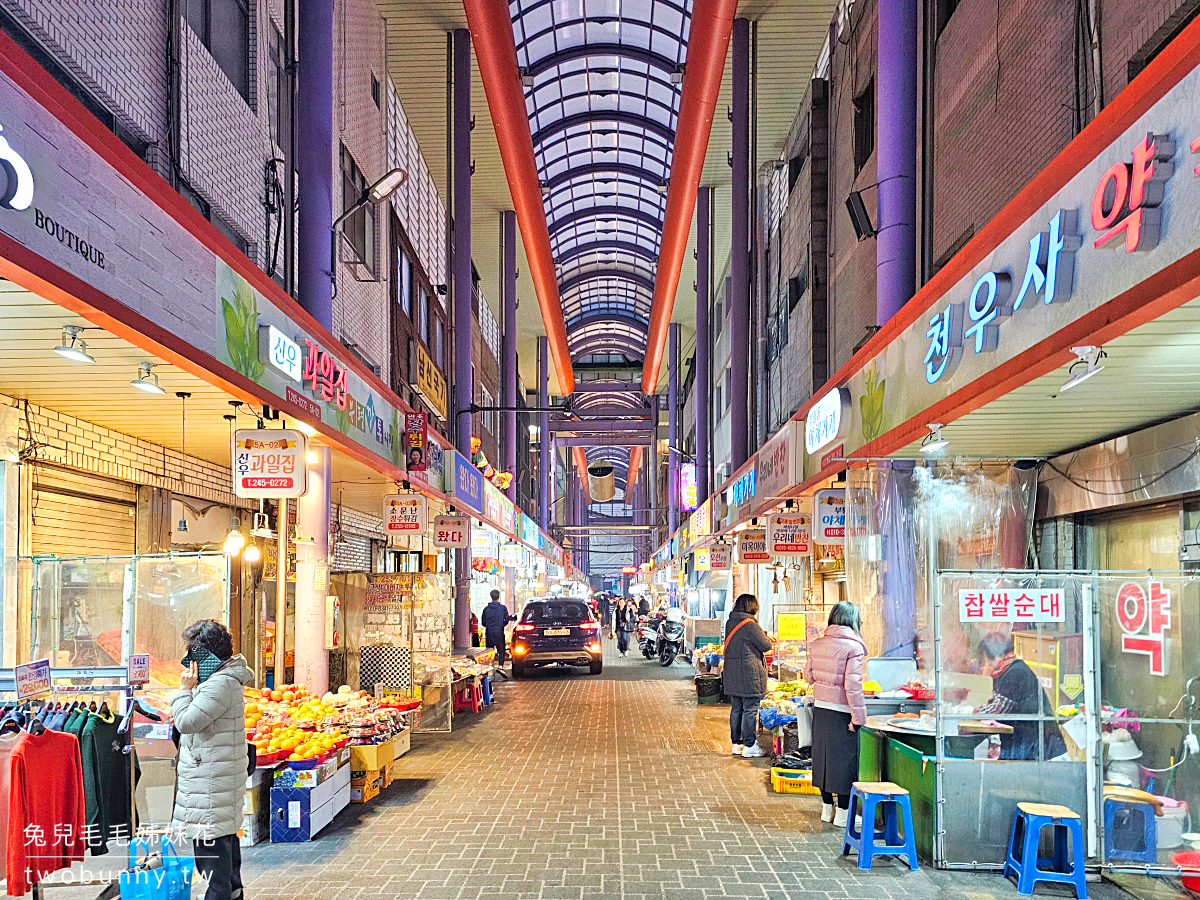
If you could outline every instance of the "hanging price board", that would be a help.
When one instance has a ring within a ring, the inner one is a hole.
[[[384,500],[384,517],[385,529],[388,533],[405,534],[422,534],[428,529],[428,500],[421,494],[390,494]]]
[[[461,549],[468,547],[470,543],[469,530],[469,520],[467,516],[448,515],[436,516],[433,523],[433,534],[434,544],[439,547]]]
[[[52,688],[49,658],[14,666],[17,699],[22,700],[51,692]]]

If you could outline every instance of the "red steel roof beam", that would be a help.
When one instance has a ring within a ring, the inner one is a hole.
[[[655,394],[679,281],[725,66],[737,0],[695,0],[690,23],[686,66],[683,80],[663,229],[643,369],[642,390],[648,394]]]
[[[537,170],[523,86],[520,77],[509,7],[506,0],[463,0],[479,68],[532,278],[549,341],[549,346],[561,395],[566,396],[574,390],[575,381],[539,178]]]

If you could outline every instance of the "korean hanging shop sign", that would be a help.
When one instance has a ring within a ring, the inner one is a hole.
[[[1200,177],[1193,172],[1200,160],[1200,123],[1194,98],[1200,94],[1200,69],[1188,73],[1136,122],[1091,160],[1080,160],[1077,173],[1004,238],[979,263],[943,291],[925,311],[847,380],[852,413],[845,440],[846,453],[859,449],[987,375],[1200,248]],[[820,471],[820,457],[806,459],[805,477]],[[920,293],[913,302],[927,302]]]

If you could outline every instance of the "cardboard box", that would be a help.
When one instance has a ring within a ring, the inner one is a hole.
[[[264,811],[269,811],[270,803],[270,795],[271,783],[263,782],[246,790],[244,794],[243,815],[249,815]]]
[[[311,840],[350,802],[350,768],[343,767],[335,770],[333,775],[314,788],[286,788],[274,787],[271,791],[271,843],[294,842],[303,842]]]
[[[250,789],[259,785],[266,784],[270,784],[272,779],[272,773],[275,767],[260,767],[256,768],[246,781],[246,788]]]
[[[253,846],[269,839],[271,821],[269,804],[256,813],[244,815],[241,829],[239,831],[239,844],[243,847]]]
[[[386,765],[390,764],[394,758],[394,742],[390,740],[380,744],[360,746],[351,746],[351,769],[358,771],[377,771]]]
[[[398,759],[410,750],[411,746],[411,728],[405,728],[393,738],[393,759]]]
[[[380,770],[381,780],[380,790],[388,788],[393,781],[392,772],[395,763],[393,762],[392,764]]]
[[[337,765],[339,768],[350,763],[352,755],[350,746],[346,746],[337,751],[336,754]]]
[[[296,769],[285,767],[275,770],[273,787],[294,787],[315,788],[335,774],[338,768],[337,759],[332,756],[322,764],[310,769]]]
[[[381,773],[373,773],[372,777],[357,782],[351,781],[351,790],[350,803],[365,803],[377,797],[381,789]]]

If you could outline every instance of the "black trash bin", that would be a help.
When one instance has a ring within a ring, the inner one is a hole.
[[[713,674],[702,674],[694,677],[697,693],[697,703],[706,705],[719,703],[721,698],[721,676]]]

